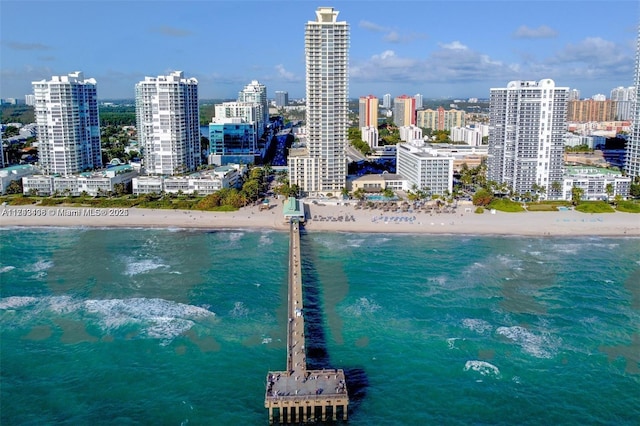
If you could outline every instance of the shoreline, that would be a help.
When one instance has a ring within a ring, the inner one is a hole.
[[[307,220],[303,228],[308,233],[323,232],[446,235],[513,236],[595,236],[640,237],[640,214],[622,212],[591,214],[572,211],[506,213],[502,212],[475,214],[471,205],[461,205],[456,213],[398,212],[384,212],[380,209],[360,210],[349,204],[306,204]],[[207,211],[122,208],[8,206],[0,207],[0,228],[15,227],[104,228],[194,229],[203,230],[257,230],[288,231],[282,212],[282,204],[278,203],[265,211],[258,206],[248,206],[233,212],[211,212]]]

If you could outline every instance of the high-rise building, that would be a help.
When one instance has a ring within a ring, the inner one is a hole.
[[[539,192],[541,186],[546,190],[540,194],[542,198],[557,199],[562,196],[564,142],[563,137],[566,131],[567,87],[555,87],[555,82],[549,78],[538,81],[510,81],[506,88],[491,88],[490,93],[490,110],[489,149],[487,167],[487,178],[503,185],[520,194]]]
[[[635,99],[635,87],[632,86],[628,87],[619,86],[611,90],[610,95],[610,99],[613,101],[629,101]]]
[[[96,79],[84,79],[83,72],[76,72],[63,76],[54,76],[50,79],[32,82],[35,99],[34,109],[39,143],[39,160],[40,166],[45,174],[69,175],[101,167],[102,163]]]
[[[635,73],[633,78],[635,90],[635,97],[632,109],[632,121],[631,132],[626,146],[625,169],[630,177],[640,177],[640,26],[638,32],[638,37],[636,43]]]
[[[574,122],[588,122],[592,121],[597,122],[612,121],[616,120],[617,114],[617,102],[609,100],[599,100],[587,99],[585,100],[569,101],[567,107],[567,120]]]
[[[25,104],[29,106],[34,106],[35,104],[35,95],[31,94],[27,94],[26,96],[25,94]]]
[[[198,93],[198,81],[194,78],[185,78],[182,71],[177,71],[165,76],[149,77],[135,85],[136,97],[136,113],[139,145],[141,149],[144,169],[149,174],[172,175],[180,174],[195,170],[201,162]]]
[[[283,107],[288,106],[289,102],[288,96],[288,92],[284,91],[276,91],[275,94],[275,105],[278,107]]]
[[[377,127],[378,123],[378,98],[372,95],[368,95],[359,98],[359,128],[368,127]]]
[[[391,103],[392,99],[391,94],[388,94],[388,93],[383,96],[383,105],[382,103],[383,108],[390,109],[391,107]]]
[[[298,155],[289,155],[289,176],[291,184],[296,184],[302,191],[312,194],[338,193],[345,187],[347,168],[346,150],[347,144],[348,110],[348,78],[349,26],[347,22],[337,20],[339,12],[330,7],[319,7],[316,11],[316,20],[307,22],[305,29],[306,95],[306,117],[307,149]]]
[[[261,136],[266,126],[269,122],[269,109],[266,86],[260,83],[256,80],[252,80],[250,84],[246,85],[243,90],[239,92],[237,102],[247,102],[256,104],[257,114],[257,128],[258,136]]]
[[[405,95],[400,96],[395,98],[393,108],[393,120],[395,125],[399,127],[406,126],[411,126],[416,124],[416,113],[415,98]]]
[[[576,89],[571,89],[568,93],[568,100],[571,101],[576,101],[580,100],[580,90]]]
[[[421,94],[417,94],[415,95],[414,96],[416,109],[421,109],[423,106],[423,97]]]

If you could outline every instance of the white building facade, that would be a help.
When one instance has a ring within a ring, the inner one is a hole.
[[[101,167],[102,161],[97,94],[97,84],[95,79],[85,79],[82,72],[75,72],[65,76],[53,76],[50,80],[32,81],[35,101],[34,109],[39,145],[39,164],[44,174],[55,174],[68,175]]]
[[[256,116],[258,136],[261,136],[264,131],[266,126],[269,122],[269,106],[267,96],[267,87],[256,80],[253,80],[239,92],[237,101],[239,102],[254,103],[256,107]]]
[[[567,167],[563,185],[563,198],[566,200],[572,200],[572,190],[575,186],[583,191],[582,200],[603,200],[608,201],[613,200],[616,196],[620,196],[625,199],[629,196],[631,181],[630,177],[624,176],[619,172],[608,169],[593,167]]]
[[[544,198],[556,199],[562,197],[556,187],[562,183],[563,175],[564,136],[566,129],[567,96],[568,88],[555,86],[555,82],[549,78],[538,81],[512,81],[504,88],[492,88],[490,92],[490,109],[489,150],[487,166],[487,179],[504,184],[517,193],[535,192],[534,184],[545,188]]]
[[[632,124],[629,139],[627,143],[625,163],[624,167],[629,176],[636,177],[640,177],[640,28],[639,28],[636,43],[635,74],[633,78],[635,90],[635,101],[631,112],[632,118]]]
[[[138,133],[138,141],[143,159],[143,167],[148,174],[171,175],[184,173],[195,170],[201,163],[198,94],[198,81],[194,78],[185,78],[182,72],[177,71],[165,76],[147,77],[136,85],[136,114]]]
[[[289,168],[295,172],[290,174],[290,182],[299,186],[302,191],[311,194],[339,193],[346,185],[347,163],[346,153],[348,120],[349,42],[349,26],[347,22],[337,20],[338,12],[330,7],[321,7],[316,10],[316,20],[307,22],[305,29],[306,95],[306,121],[308,140],[306,158],[289,156]]]
[[[411,190],[414,186],[419,189],[429,191],[433,194],[443,195],[446,193],[451,193],[453,189],[453,169],[454,157],[440,153],[435,149],[429,147],[425,147],[423,143],[417,142],[413,143],[402,143],[397,145],[397,172],[404,180],[407,186],[404,190]]]

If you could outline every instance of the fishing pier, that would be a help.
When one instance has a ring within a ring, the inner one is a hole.
[[[287,354],[285,371],[270,371],[266,378],[265,406],[269,413],[269,423],[302,423],[342,419],[347,421],[347,410],[349,401],[344,372],[340,369],[308,370],[306,366],[305,333],[302,287],[302,273],[300,251],[300,238],[299,221],[291,219],[290,227],[288,285]]]

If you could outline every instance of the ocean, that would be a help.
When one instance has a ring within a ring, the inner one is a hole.
[[[637,425],[640,418],[640,240],[627,238],[557,238],[325,233],[304,233],[301,240],[309,367],[344,368],[351,400],[349,425]],[[288,234],[263,230],[207,230],[4,228],[0,229],[1,421],[3,425],[103,424],[206,425],[255,425],[268,423],[264,401],[266,372],[285,368],[286,288]]]

